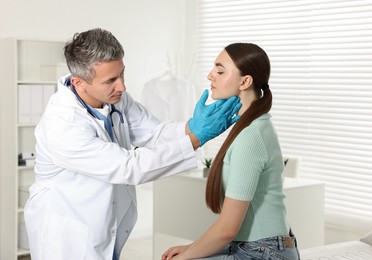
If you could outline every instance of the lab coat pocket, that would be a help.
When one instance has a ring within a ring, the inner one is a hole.
[[[89,228],[84,224],[74,219],[55,215],[49,215],[49,221],[48,229],[44,230],[43,235],[42,251],[42,255],[41,259],[49,260],[50,259],[59,260],[63,260],[70,259],[79,260],[83,259],[87,248]]]

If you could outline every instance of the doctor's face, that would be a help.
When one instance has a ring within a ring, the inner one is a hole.
[[[102,108],[103,103],[114,104],[118,102],[121,98],[122,94],[126,89],[124,82],[124,71],[125,67],[122,60],[113,60],[115,61],[105,62],[99,63],[94,65],[95,75],[91,83],[84,81],[83,84],[83,92],[82,97],[85,102],[91,106],[95,108]]]
[[[217,99],[227,99],[233,96],[239,96],[240,92],[240,88],[243,78],[240,74],[239,69],[235,65],[233,61],[224,49],[217,57],[214,64],[215,64],[213,68],[209,73],[207,78],[211,81],[211,90],[212,92],[211,97],[216,100]]]

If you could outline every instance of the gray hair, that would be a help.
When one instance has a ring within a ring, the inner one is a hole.
[[[80,33],[75,33],[72,40],[67,42],[64,47],[64,53],[67,65],[72,75],[77,76],[90,83],[93,79],[95,75],[94,65],[98,63],[122,59],[124,56],[124,51],[122,46],[118,40],[109,32],[100,28],[96,28]]]

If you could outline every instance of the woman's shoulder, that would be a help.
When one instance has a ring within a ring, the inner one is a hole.
[[[271,115],[269,114],[264,114],[252,121],[252,123],[244,128],[239,135],[245,135],[251,133],[258,132],[262,131],[260,130],[268,125],[266,124],[271,124]]]
[[[233,146],[243,146],[252,145],[252,143],[265,143],[264,138],[265,140],[267,133],[266,129],[267,130],[272,128],[271,118],[270,114],[264,114],[256,119],[248,126],[243,129],[237,136],[233,142]]]

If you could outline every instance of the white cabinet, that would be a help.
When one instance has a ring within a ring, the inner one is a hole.
[[[34,180],[32,160],[29,160],[26,166],[18,166],[18,154],[34,152],[35,147],[34,129],[45,107],[46,100],[56,89],[57,78],[66,72],[63,52],[64,42],[8,38],[0,40],[0,88],[1,92],[0,113],[0,141],[1,145],[0,152],[0,259],[11,260],[29,254],[27,240],[25,235],[23,215],[23,204],[28,195],[28,187]]]
[[[206,206],[205,201],[205,192],[206,178],[202,178],[202,171],[198,170],[167,178],[154,182],[154,201],[153,244],[153,259],[160,259],[162,253],[170,247],[176,245],[188,243],[202,235],[217,218]],[[298,240],[300,250],[311,247],[320,246],[324,244],[324,183],[311,180],[296,178],[290,178],[286,177],[284,181],[284,191],[286,195],[285,204],[286,204],[288,220]]]

